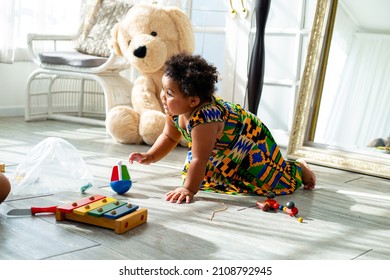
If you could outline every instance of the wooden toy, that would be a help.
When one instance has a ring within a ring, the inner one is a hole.
[[[278,210],[280,205],[279,204],[274,198],[276,197],[275,193],[271,192],[267,194],[267,200],[266,198],[265,202],[256,202],[257,206],[264,211],[268,211],[269,209]]]
[[[121,194],[125,193],[131,188],[132,182],[126,165],[122,165],[122,161],[119,161],[117,166],[114,166],[112,170],[111,180],[110,185],[111,187],[116,193]]]
[[[299,208],[295,207],[295,203],[292,201],[290,201],[286,203],[286,208],[285,206],[284,210],[288,215],[292,216],[296,216],[297,213],[298,215],[298,209]]]
[[[100,195],[94,195],[89,197],[57,207],[56,212],[56,221],[66,220],[70,220],[94,225],[106,228],[113,229],[115,233],[120,234],[147,222],[147,209],[141,209],[136,205],[131,204],[111,198]]]
[[[259,208],[264,211],[275,210],[279,210],[284,212],[288,214],[290,216],[295,218],[298,213],[298,209],[293,201],[288,201],[285,206],[284,206],[280,204],[274,199],[275,197],[275,193],[271,192],[267,194],[267,199],[263,202],[257,201],[256,203]],[[300,217],[299,216],[298,221],[298,222],[302,223],[304,218]]]
[[[5,164],[4,163],[0,163],[0,172],[4,172],[3,173],[5,172]]]

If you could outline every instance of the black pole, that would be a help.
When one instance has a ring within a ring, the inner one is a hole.
[[[255,5],[256,26],[256,30],[255,39],[252,52],[249,71],[248,76],[248,110],[254,114],[257,114],[258,107],[260,102],[262,92],[264,76],[264,39],[265,27],[269,11],[270,5],[271,0],[256,0]]]

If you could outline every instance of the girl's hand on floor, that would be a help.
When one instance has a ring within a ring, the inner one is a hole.
[[[152,161],[151,157],[145,153],[141,153],[136,152],[129,154],[129,161],[132,165],[134,163],[132,162],[137,162],[141,164],[150,164]]]
[[[179,204],[183,202],[184,200],[186,203],[190,203],[192,200],[195,194],[191,191],[183,187],[180,187],[176,189],[167,193],[166,196],[166,201],[171,201],[169,202],[173,203],[175,202]]]

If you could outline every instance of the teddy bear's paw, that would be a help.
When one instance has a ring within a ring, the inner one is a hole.
[[[165,125],[166,117],[164,113],[158,111],[148,110],[143,113],[140,117],[139,128],[139,132],[144,142],[149,145],[153,145],[159,136],[163,131]]]
[[[122,105],[111,108],[106,117],[106,128],[111,137],[119,143],[126,144],[142,144],[142,139],[139,133],[139,114],[132,109],[131,107]]]

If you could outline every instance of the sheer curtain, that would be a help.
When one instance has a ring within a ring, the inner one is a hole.
[[[82,0],[0,0],[0,62],[7,63],[11,63],[15,60],[23,60],[20,50],[24,50],[27,48],[26,39],[27,33],[60,34],[72,34],[77,31],[80,23],[80,13]]]
[[[363,148],[375,138],[388,138],[390,131],[390,35],[359,33],[357,24],[341,7],[337,13],[327,69],[315,138],[315,142],[349,148]]]
[[[0,62],[9,63],[13,61],[14,57],[14,37],[13,33],[14,27],[14,12],[13,1],[9,0],[0,1]]]
[[[357,33],[354,39],[351,50],[347,58],[345,68],[343,72],[343,77],[336,93],[336,98],[332,108],[325,135],[326,143],[350,147],[364,147],[375,138],[386,138],[390,133],[390,35],[359,34]]]

